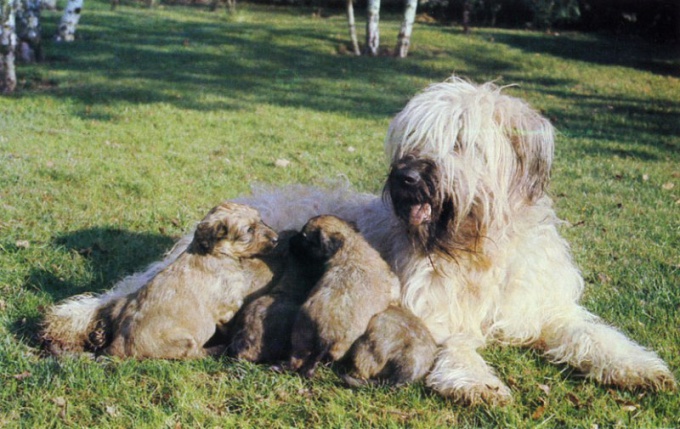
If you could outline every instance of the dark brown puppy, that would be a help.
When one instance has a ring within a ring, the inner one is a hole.
[[[291,334],[294,322],[300,307],[321,275],[321,271],[292,254],[289,250],[289,241],[296,231],[284,231],[279,236],[279,244],[281,256],[285,263],[284,273],[269,292],[244,305],[235,317],[230,328],[231,338],[227,353],[233,357],[259,363],[271,363],[287,359],[290,355],[291,343]]]
[[[215,332],[216,326],[226,324],[241,306],[251,287],[241,261],[269,251],[276,245],[277,234],[262,222],[257,211],[248,206],[227,202],[214,208],[197,226],[193,240],[186,251],[139,290],[111,301],[98,312],[98,328],[89,336],[94,348],[102,348],[105,354],[122,357],[179,359],[205,356],[204,346]]]
[[[292,354],[288,367],[311,378],[319,361],[327,356],[334,361],[340,360],[358,337],[364,333],[371,318],[376,314],[386,309],[390,303],[399,299],[399,281],[387,264],[365,240],[355,226],[336,217],[327,215],[313,218],[307,223],[299,235],[292,239],[291,246],[293,252],[308,261],[310,265],[323,268],[323,274],[297,315],[292,334]]]
[[[394,385],[400,385],[418,380],[425,376],[433,365],[437,348],[434,339],[421,320],[406,309],[393,304],[384,311],[373,316],[366,331],[352,346],[345,359],[346,363],[352,368],[342,377],[347,384],[354,387],[362,386],[370,382],[381,382]]]

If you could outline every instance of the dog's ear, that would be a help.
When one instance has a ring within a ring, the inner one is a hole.
[[[353,231],[360,234],[360,230],[357,223],[353,221],[346,221],[348,225],[352,228]]]
[[[326,261],[336,254],[339,249],[344,245],[345,240],[343,236],[339,234],[327,234],[321,230],[319,234],[320,249],[321,255]]]
[[[197,226],[194,235],[194,242],[197,248],[200,253],[210,253],[219,239],[225,236],[227,232],[227,227],[220,222],[215,223],[215,222],[202,221]]]
[[[518,164],[514,180],[515,184],[524,195],[532,201],[535,201],[544,195],[549,181],[554,148],[554,132],[553,127],[548,120],[527,106],[523,106],[525,111],[516,118],[510,133],[510,138],[517,158]]]

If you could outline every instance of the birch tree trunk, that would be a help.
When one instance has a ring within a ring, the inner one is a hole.
[[[410,44],[410,39],[415,18],[418,0],[405,0],[404,19],[398,37],[397,45],[395,51],[395,55],[400,58],[404,58],[407,56]]]
[[[56,41],[61,41],[70,42],[74,40],[75,31],[80,18],[84,0],[68,0],[68,2],[61,19],[57,32]]]
[[[361,54],[359,48],[358,40],[357,38],[355,20],[354,15],[353,4],[353,0],[347,0],[347,13],[348,21],[350,36],[350,41],[351,39],[353,53],[358,56]]]
[[[368,0],[367,9],[366,41],[366,45],[364,49],[365,53],[372,56],[378,56],[379,40],[379,22],[380,0]]]
[[[8,94],[13,92],[16,87],[15,54],[17,41],[15,29],[16,0],[0,0],[0,92]]]
[[[471,0],[465,0],[463,4],[463,30],[464,34],[469,34],[470,32],[470,18],[472,7]],[[495,15],[493,15],[493,21],[495,21]]]
[[[16,13],[16,32],[18,40],[20,57],[22,61],[27,62],[42,61],[41,31],[40,24],[40,13],[42,5],[42,0],[18,0],[18,5]]]

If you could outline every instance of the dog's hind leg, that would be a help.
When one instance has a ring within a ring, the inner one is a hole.
[[[475,350],[484,345],[482,340],[463,334],[457,334],[450,337],[443,343],[434,365],[426,380],[427,385],[443,396],[448,397],[456,401],[471,405],[485,403],[492,405],[502,405],[512,401],[511,391],[495,374],[493,370]]]
[[[545,347],[545,354],[552,362],[568,364],[583,372],[585,376],[605,385],[613,385],[628,389],[645,388],[656,390],[674,390],[676,386],[675,378],[664,362],[652,351],[648,350],[629,339],[613,327],[607,325],[578,305],[571,316],[556,320],[542,330],[541,342]]]

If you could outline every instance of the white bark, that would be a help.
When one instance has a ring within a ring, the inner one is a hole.
[[[379,40],[379,22],[380,0],[368,0],[367,11],[366,41],[365,52],[370,55],[374,56],[378,56]]]
[[[15,26],[15,17],[17,4],[15,0],[0,0],[0,92],[5,93],[12,93],[16,87],[15,54],[17,44],[17,40]]]
[[[40,12],[42,5],[42,0],[18,0],[16,15],[16,33],[18,38],[20,57],[24,62],[34,62],[41,60],[41,41]]]
[[[353,0],[347,0],[347,13],[348,21],[350,36],[350,41],[351,39],[353,53],[356,55],[360,55],[359,45],[357,37],[353,5]]]
[[[70,42],[74,40],[76,28],[80,18],[84,0],[68,0],[68,2],[61,19],[57,32],[56,41],[61,41]]]
[[[405,0],[404,19],[398,37],[397,45],[394,54],[400,58],[406,58],[410,44],[410,39],[415,18],[418,0]]]

